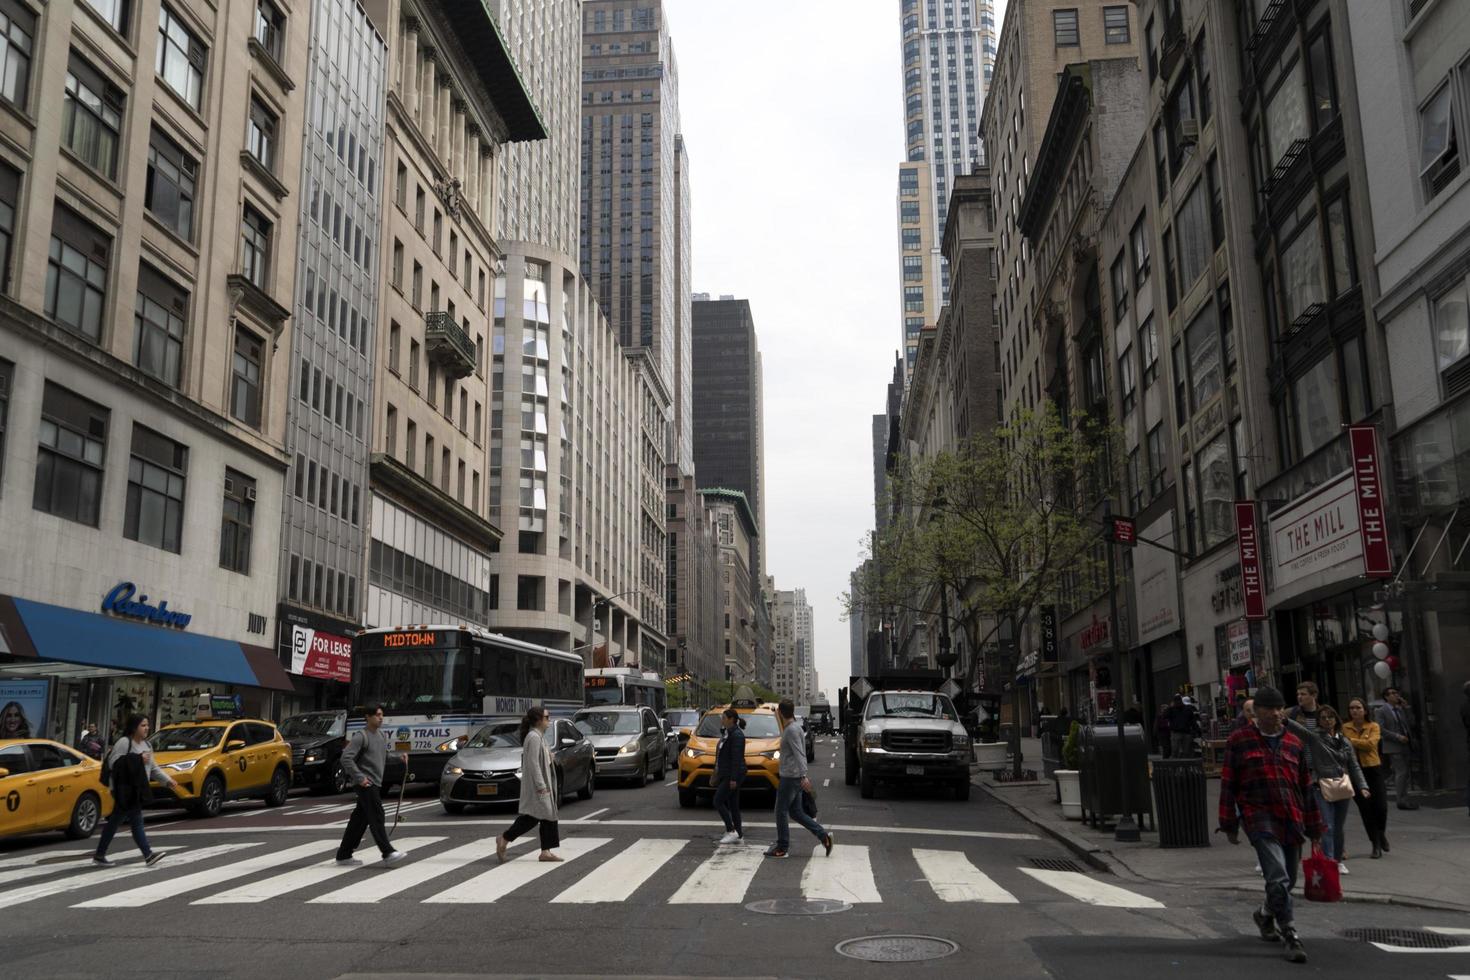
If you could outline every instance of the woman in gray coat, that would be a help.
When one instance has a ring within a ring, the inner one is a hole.
[[[564,860],[551,851],[559,845],[557,818],[558,807],[550,753],[544,742],[544,733],[550,722],[549,712],[538,706],[530,708],[520,724],[519,731],[522,743],[521,778],[518,816],[507,832],[497,837],[496,846],[497,858],[503,863],[510,842],[539,824],[541,846],[540,861],[559,862]]]
[[[1318,728],[1313,732],[1293,719],[1287,722],[1287,728],[1302,739],[1310,757],[1314,783],[1314,796],[1325,826],[1320,845],[1325,855],[1338,863],[1340,873],[1346,874],[1344,835],[1350,797],[1330,802],[1322,794],[1319,780],[1347,775],[1355,794],[1367,799],[1370,795],[1353,744],[1342,734],[1340,717],[1332,706],[1320,705],[1317,712]]]

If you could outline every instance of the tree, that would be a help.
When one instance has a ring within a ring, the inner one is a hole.
[[[955,451],[900,461],[889,482],[893,519],[866,542],[869,560],[844,601],[850,613],[864,609],[875,615],[891,609],[933,616],[939,604],[933,597],[943,588],[952,599],[949,626],[964,633],[973,652],[994,641],[1008,618],[1018,631],[1038,606],[1070,594],[1084,581],[1097,578],[1102,558],[1097,512],[1109,488],[1114,431],[1087,418],[1074,427],[1050,403],[1038,412],[1023,412],[1013,424],[969,439]],[[973,688],[980,657],[972,656],[965,668],[964,691]]]

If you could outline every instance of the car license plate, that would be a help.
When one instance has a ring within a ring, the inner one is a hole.
[[[482,784],[477,787],[477,795],[482,796],[497,796],[499,788],[497,784]]]
[[[912,776],[920,776],[924,775],[924,767],[921,765],[908,765],[906,768],[906,774]]]

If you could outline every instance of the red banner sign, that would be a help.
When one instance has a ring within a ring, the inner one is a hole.
[[[1136,528],[1133,519],[1113,517],[1112,522],[1112,536],[1114,541],[1121,545],[1128,546],[1136,546]]]
[[[1246,619],[1251,620],[1266,619],[1265,590],[1261,564],[1259,537],[1255,500],[1235,501],[1235,515],[1238,549],[1241,574],[1241,589]]]
[[[1388,540],[1382,480],[1374,425],[1350,426],[1349,433],[1365,572],[1368,577],[1385,577],[1392,574],[1392,559]]]
[[[295,624],[292,628],[292,659],[290,672],[304,676],[343,682],[351,682],[352,642],[349,638]]]

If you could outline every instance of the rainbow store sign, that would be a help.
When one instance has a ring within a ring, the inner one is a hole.
[[[150,605],[147,594],[137,596],[137,589],[134,583],[125,581],[118,584],[102,598],[101,608],[104,613],[140,620],[156,625],[184,629],[189,625],[193,615],[169,609],[165,599]]]

